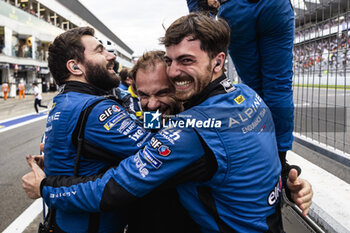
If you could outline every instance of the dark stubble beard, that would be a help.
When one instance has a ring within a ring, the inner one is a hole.
[[[86,71],[86,79],[90,84],[103,90],[109,91],[113,88],[118,86],[119,85],[119,81],[116,74],[113,74],[107,69],[108,68],[98,64],[94,64],[90,62],[86,61],[85,63]]]
[[[213,69],[210,63],[209,63],[206,68],[206,69],[208,73],[206,78],[202,79],[197,79],[198,81],[193,93],[176,93],[175,95],[175,99],[178,101],[186,102],[190,101],[195,97],[201,94],[206,87],[212,82],[213,74]],[[174,77],[175,81],[178,77],[178,79],[189,79],[196,80],[191,76],[186,74],[182,74],[175,78]]]

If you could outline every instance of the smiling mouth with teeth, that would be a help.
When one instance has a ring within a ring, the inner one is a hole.
[[[174,83],[178,86],[186,86],[192,83],[192,81],[178,81]]]

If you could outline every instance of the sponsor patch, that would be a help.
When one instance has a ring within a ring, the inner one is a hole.
[[[267,199],[268,204],[271,206],[275,204],[278,200],[282,189],[282,182],[281,177],[280,175],[279,179],[274,188],[269,194],[268,198]]]
[[[77,191],[73,191],[69,192],[61,192],[56,194],[52,193],[50,193],[50,197],[51,199],[55,198],[68,197],[75,195],[76,195]]]
[[[144,178],[149,174],[149,172],[147,168],[144,167],[146,167],[146,163],[143,163],[140,157],[139,153],[135,155],[133,160],[134,160],[136,168],[137,168],[141,176]]]
[[[128,137],[135,141],[139,141],[138,140],[144,133],[143,129],[142,129],[140,126],[138,130],[137,128],[137,130],[133,135],[129,135]]]
[[[151,147],[158,150],[159,154],[159,155],[164,156],[168,156],[171,152],[171,151],[168,146],[164,145],[163,144],[162,142],[154,137],[153,137],[150,142]]]
[[[126,117],[128,115],[124,113],[121,113],[116,115],[108,121],[104,126],[105,129],[109,131],[112,128],[120,121]]]
[[[171,151],[168,146],[164,145],[160,146],[158,149],[159,153],[161,156],[165,156],[165,157],[169,155],[171,152]]]
[[[124,132],[123,130],[123,134],[125,135],[127,135],[136,127],[136,123],[134,122],[126,128]]]
[[[152,137],[150,142],[150,146],[151,144],[152,148],[157,149],[164,144],[159,140],[154,137]]]
[[[103,122],[113,115],[113,113],[118,112],[122,111],[121,110],[117,105],[113,105],[111,106],[106,109],[99,115],[98,120],[101,122]]]
[[[245,98],[241,95],[240,95],[234,99],[237,104],[240,104],[245,101]]]
[[[145,146],[143,153],[143,155],[147,162],[148,161],[154,168],[158,169],[162,164],[162,162],[155,157]]]
[[[128,119],[123,120],[119,128],[118,127],[118,132],[123,133],[133,122],[130,118],[126,118]]]
[[[180,133],[183,131],[181,130],[176,130],[176,131],[172,129],[167,128],[162,130],[158,133],[161,135],[168,141],[172,144],[174,145],[177,140],[181,138]]]
[[[113,111],[116,112],[120,112],[121,109],[116,105],[113,105],[112,108]]]

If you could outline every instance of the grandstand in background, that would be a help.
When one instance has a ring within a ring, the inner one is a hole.
[[[313,151],[327,156],[337,163],[350,165],[350,0],[290,0],[295,12],[295,28],[293,72],[293,93],[295,109],[295,122],[294,133],[296,143],[293,150],[300,144]],[[241,82],[229,57],[226,62],[227,76],[234,82]],[[343,179],[342,169],[338,169],[339,174],[334,174]],[[320,157],[312,161],[322,167],[317,161]],[[304,152],[299,150],[300,155]]]
[[[331,151],[339,153],[349,158],[350,148],[350,126],[349,117],[350,95],[350,53],[349,49],[350,39],[349,33],[350,25],[350,0],[292,0],[295,12],[294,68],[293,86],[294,90],[294,99],[296,108],[295,113],[295,135],[304,138],[320,146],[324,146]]]
[[[129,67],[133,66],[132,59],[132,55],[133,51],[110,30],[86,8],[77,0],[0,0],[0,84],[4,82],[8,82],[10,86],[10,97],[16,97],[17,84],[22,80],[26,85],[26,94],[30,93],[32,89],[31,83],[38,82],[43,91],[54,90],[55,86],[47,64],[48,50],[49,43],[59,34],[67,30],[80,26],[90,26],[95,28],[96,36],[103,44],[107,50],[117,55],[117,60],[122,66]]]

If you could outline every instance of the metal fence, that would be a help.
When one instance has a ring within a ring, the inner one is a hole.
[[[296,134],[304,136],[316,142],[338,150],[342,153],[350,153],[350,119],[349,115],[350,99],[350,53],[349,49],[350,45],[350,0],[292,0],[295,12],[294,68],[293,88],[294,92],[295,116],[295,126],[294,130]]]
[[[296,136],[300,136],[315,143],[349,156],[350,152],[350,33],[350,0],[291,0],[295,13],[295,30],[293,68],[294,73],[293,80],[293,84],[295,111],[295,123],[294,132]],[[231,59],[227,60],[227,74],[233,82],[241,82],[235,70]]]

